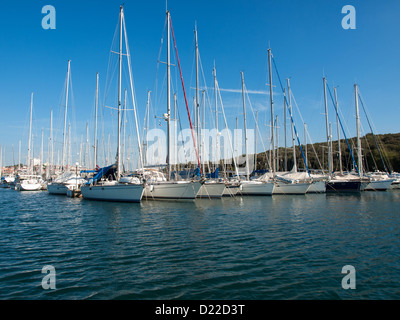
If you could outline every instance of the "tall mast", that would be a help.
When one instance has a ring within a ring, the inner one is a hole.
[[[86,128],[86,133],[85,150],[85,168],[88,169],[90,168],[89,153],[89,128],[88,123],[87,121]]]
[[[276,169],[278,173],[279,171],[279,144],[278,121],[278,115],[276,115],[275,118],[275,123],[276,145]]]
[[[68,126],[68,143],[67,152],[68,150],[67,155],[67,161],[66,168],[68,168],[70,164],[71,148],[71,123],[69,123]]]
[[[304,123],[304,133],[305,149],[305,167],[307,168],[308,159],[307,144],[307,125],[308,124]]]
[[[202,165],[202,171],[204,174],[205,170],[205,155],[203,155],[205,147],[205,139],[204,135],[205,131],[205,90],[203,90],[202,93],[203,106],[202,115],[202,123],[201,140],[200,157]]]
[[[197,29],[197,25],[196,23],[194,32],[195,34],[195,50],[196,70],[196,101],[195,105],[196,109],[195,108],[196,116],[196,121],[197,141],[197,146],[201,147],[200,146],[200,122],[201,124],[200,117],[200,106],[199,85],[199,53],[198,44]]]
[[[20,166],[21,162],[20,158],[21,152],[21,140],[19,140],[19,149],[18,164],[18,171],[20,171]]]
[[[343,173],[342,162],[341,148],[340,139],[339,120],[339,114],[337,95],[337,90],[335,86],[334,91],[336,111],[337,132],[338,142],[338,149],[339,165],[340,173]]]
[[[143,139],[144,155],[143,166],[146,166],[147,164],[148,159],[147,158],[147,141],[146,137],[148,133],[149,123],[149,117],[150,99],[151,91],[148,91],[147,96],[146,111],[145,124],[144,129],[145,133]]]
[[[258,127],[258,111],[257,109],[255,116],[255,143],[254,145],[255,149],[254,158],[254,171],[258,170],[257,169],[257,143]]]
[[[123,116],[123,145],[122,160],[122,164],[124,169],[125,169],[126,155],[126,121],[127,103],[127,89],[125,89],[124,105]]]
[[[246,172],[247,180],[249,180],[249,163],[248,152],[247,133],[247,126],[246,121],[247,123],[246,116],[245,98],[244,85],[244,79],[243,72],[241,72],[242,88],[243,105],[244,123],[244,129],[245,143],[245,147],[246,165]]]
[[[40,174],[42,177],[43,171],[43,129],[42,127],[41,134],[41,145],[40,160]]]
[[[275,174],[276,169],[275,166],[275,152],[274,133],[274,123],[273,125],[274,120],[273,101],[272,72],[272,68],[271,57],[272,59],[271,49],[268,49],[268,53],[269,73],[269,78],[270,94],[271,124],[271,135],[272,147],[271,145],[272,153],[272,170]]]
[[[167,14],[167,120],[167,174],[167,180],[170,180],[171,174],[170,156],[171,144],[170,137],[171,139],[171,131],[170,122],[171,108],[170,101],[171,97],[170,86],[171,77],[170,70],[170,13],[167,9],[166,16]]]
[[[358,88],[357,84],[354,85],[355,91],[355,99],[356,115],[356,119],[357,139],[357,152],[358,164],[359,174],[361,178],[363,174],[362,154],[361,144],[360,129],[359,109],[358,100]]]
[[[69,85],[70,69],[70,64],[71,60],[68,60],[67,80],[66,87],[65,107],[64,116],[64,122],[63,141],[62,160],[62,165],[61,163],[62,169],[63,171],[64,167],[65,161],[66,151],[67,153],[66,146],[67,148],[66,143],[67,137],[66,133],[67,127],[67,120],[68,100]]]
[[[295,144],[294,127],[293,121],[291,121],[291,126],[292,144],[293,160],[294,162],[292,171],[297,172],[296,152],[295,148]],[[289,106],[288,106],[291,119],[293,119],[293,114],[292,110],[291,97],[290,83],[290,79],[287,79],[288,93],[288,100]]]
[[[216,69],[214,64],[213,75],[214,73],[214,82],[215,102],[215,122],[216,142],[216,166],[215,170],[216,169],[219,167],[219,156],[220,152],[219,147],[218,120],[218,106],[217,102],[218,98],[217,87],[217,82]]]
[[[326,79],[327,78],[323,77],[324,96],[325,114],[326,129],[327,143],[327,149],[328,153],[327,157],[328,161],[328,170],[329,174],[331,174],[333,170],[332,161],[332,151],[330,145],[330,134],[329,130],[328,111],[327,100],[326,83]]]
[[[28,164],[27,162],[28,168],[28,174],[32,174],[31,159],[31,143],[32,137],[31,139],[32,131],[32,118],[33,100],[33,91],[31,94],[30,115],[29,132],[28,149]]]
[[[54,166],[54,161],[53,138],[53,110],[51,107],[50,125],[50,150],[49,161],[50,175],[50,179],[52,175],[52,166]]]
[[[287,171],[287,145],[286,128],[286,121],[287,117],[286,110],[286,91],[287,90],[283,89],[284,101],[284,108],[283,106],[284,112],[284,144],[285,148],[284,165],[284,170]]]
[[[121,96],[122,74],[122,38],[123,16],[123,6],[120,6],[120,29],[119,50],[119,70],[118,91],[118,122],[117,143],[118,143],[117,148],[117,179],[118,181],[121,175],[121,147],[120,149],[121,141],[120,129],[121,125]]]
[[[98,104],[98,98],[99,80],[99,74],[97,71],[96,82],[96,88],[95,107],[95,119],[94,138],[94,167],[96,167],[97,163],[97,122]]]

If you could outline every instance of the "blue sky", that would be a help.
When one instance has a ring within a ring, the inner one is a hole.
[[[267,91],[267,49],[271,46],[282,80],[290,77],[292,90],[303,119],[307,123],[313,143],[325,140],[322,76],[326,76],[330,87],[338,86],[339,102],[350,136],[355,136],[353,84],[357,82],[377,133],[398,133],[399,103],[397,97],[400,66],[398,59],[400,52],[398,37],[400,26],[400,2],[396,0],[379,1],[373,0],[338,0],[310,1],[278,0],[262,1],[248,0],[188,1],[172,0],[167,3],[170,10],[189,102],[193,100],[194,74],[194,26],[197,22],[201,61],[207,85],[212,88],[212,69],[215,62],[220,88],[239,90],[241,85],[240,72],[244,72],[247,90]],[[40,132],[43,127],[45,144],[48,138],[50,122],[50,108],[54,109],[54,129],[61,130],[64,83],[67,69],[67,60],[71,60],[73,95],[69,102],[71,111],[69,122],[73,122],[75,138],[79,141],[86,135],[86,122],[89,122],[90,139],[92,139],[96,73],[100,72],[100,104],[103,103],[110,50],[118,19],[120,1],[32,1],[20,0],[17,5],[11,2],[2,2],[0,16],[0,108],[1,112],[0,145],[4,147],[6,164],[12,164],[12,144],[16,163],[18,156],[18,141],[22,140],[22,160],[26,157],[29,117],[30,93],[34,92],[34,146],[36,156],[40,147]],[[124,6],[132,63],[139,117],[143,120],[148,89],[152,91],[152,108],[160,117],[165,111],[165,100],[161,95],[165,66],[161,63],[157,74],[157,62],[165,20],[165,1],[126,1]],[[222,95],[230,126],[234,127],[235,117],[242,117],[241,94],[224,91]],[[253,94],[250,97],[253,108],[259,110],[260,123],[269,117],[269,95]],[[56,30],[44,30],[41,26],[43,5],[52,4],[56,10]],[[356,30],[343,30],[341,23],[344,16],[341,11],[344,5],[353,5],[356,10]],[[282,122],[282,96],[277,79],[274,73],[275,109]],[[104,135],[108,134],[115,115],[110,116],[110,109],[103,109]],[[186,118],[182,93],[178,95],[181,116]],[[296,124],[302,128],[300,117],[296,113]],[[330,104],[330,115],[334,129],[333,109]],[[161,60],[165,61],[165,50],[163,46]],[[159,96],[154,92],[156,82]],[[254,126],[250,119],[248,127]],[[365,132],[369,131],[364,121]]]

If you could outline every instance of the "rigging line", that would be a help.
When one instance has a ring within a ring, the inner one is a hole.
[[[355,160],[354,155],[350,146],[345,132],[342,123],[341,119],[338,115],[339,122],[343,133],[347,144],[353,161],[354,166],[358,174],[359,176],[360,174],[359,169]],[[330,89],[328,83],[326,83],[328,90],[329,93],[333,104],[336,111],[337,116],[338,114],[337,109]]]
[[[185,90],[181,68],[178,54],[176,42],[173,30],[171,16],[170,19],[171,29],[175,48],[177,59],[180,75],[183,91],[186,105],[187,111],[188,116],[191,129],[192,136],[196,154],[198,165],[200,172],[201,176],[202,175],[202,171],[198,152],[195,139],[192,122],[191,120],[189,108],[187,100],[186,92]]]
[[[322,171],[324,171],[323,167],[320,161],[317,153],[315,149],[314,144],[308,130],[306,130],[306,134],[309,139],[310,139],[310,143],[311,145],[317,160],[320,167]],[[292,88],[291,91],[291,96],[294,102],[297,109],[298,113],[300,116],[301,120],[303,124],[305,123],[299,108],[296,100],[293,93]]]
[[[257,135],[258,132],[264,152],[266,156],[267,161],[266,166],[268,163],[270,169],[271,167],[271,160],[268,156],[268,152],[266,150],[262,135],[260,129],[260,127],[257,123],[257,131],[255,134]],[[244,84],[246,96],[250,106],[250,110],[251,109],[254,121],[256,122],[256,121],[253,108],[252,106],[246,85]],[[257,156],[256,154],[255,156]]]
[[[365,143],[369,151],[369,152],[371,155],[372,160],[377,171],[378,167],[377,164],[375,160],[370,146],[366,135],[362,124],[360,124],[361,126],[361,132],[364,133],[364,137]],[[365,159],[365,163],[368,167],[368,162],[366,156]],[[368,170],[369,172],[369,169]]]
[[[216,79],[216,85],[217,91],[219,95],[220,105],[221,103],[221,108],[224,119],[225,124],[225,128],[227,129],[229,144],[232,154],[232,158],[234,163],[235,171],[236,174],[239,179],[239,174],[237,166],[236,159],[234,152],[233,147],[231,136],[231,133],[228,127],[226,118],[222,101],[221,93],[219,89],[218,79],[217,81]],[[225,140],[224,142],[224,151],[225,149]],[[217,159],[218,161],[220,160],[218,159]],[[218,140],[218,135],[217,138]]]
[[[366,110],[364,106],[363,100],[360,95],[359,93],[358,95],[363,109],[368,123],[370,129],[375,143],[377,148],[383,165],[386,172],[390,172],[388,171],[383,158],[378,144],[370,122]],[[371,153],[372,155],[372,152]],[[375,163],[375,160],[374,161]],[[375,164],[376,166],[376,163]]]
[[[290,118],[293,125],[294,130],[297,140],[302,156],[309,176],[311,176],[310,173],[306,159],[300,141],[297,131],[296,124],[295,126],[294,120],[292,115],[290,115]],[[274,58],[272,58],[272,59],[279,81],[282,91],[282,92],[284,91],[278,70]],[[286,96],[284,96],[285,101],[287,102]],[[288,102],[287,105],[289,105]],[[273,121],[273,120],[274,119],[270,120]],[[294,161],[296,161],[295,158]],[[270,85],[272,85],[271,83]]]

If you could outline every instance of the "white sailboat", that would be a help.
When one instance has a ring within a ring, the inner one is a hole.
[[[205,112],[205,93],[203,90],[203,129],[201,128],[200,113],[199,85],[199,52],[197,32],[197,25],[195,28],[195,44],[196,76],[196,92],[195,105],[196,117],[197,139],[197,145],[199,146],[200,162],[203,163],[203,178],[201,182],[201,186],[199,191],[196,196],[196,198],[222,198],[225,188],[225,182],[217,178],[204,178],[204,173],[205,169],[204,167],[205,159],[203,159],[205,155],[203,149],[203,136],[200,131],[205,129],[205,118],[204,120]],[[218,125],[216,120],[216,129],[218,132]],[[219,163],[217,159],[217,168]],[[215,107],[217,108],[217,104]],[[217,109],[216,112],[217,115]]]
[[[244,124],[245,147],[246,163],[246,180],[241,180],[241,190],[239,191],[241,195],[263,195],[268,196],[273,194],[275,186],[273,180],[269,181],[262,180],[256,179],[258,180],[250,180],[250,176],[249,167],[250,164],[248,154],[247,130],[246,115],[244,80],[243,72],[241,72],[242,90],[243,102]]]
[[[32,122],[33,100],[33,93],[31,94],[30,117],[29,132],[28,155],[27,159],[28,163],[28,174],[17,175],[16,179],[15,190],[20,191],[38,191],[42,189],[42,185],[43,181],[40,175],[33,175],[33,170],[31,162],[32,130]]]
[[[389,189],[391,185],[396,179],[389,178],[388,175],[376,174],[364,174],[362,159],[362,153],[360,131],[360,121],[359,110],[358,89],[358,85],[356,84],[354,85],[355,91],[355,97],[356,117],[357,139],[357,144],[358,166],[360,176],[368,181],[361,186],[361,191],[385,191]]]
[[[123,30],[125,35],[126,53],[128,61],[131,91],[133,96],[133,88],[129,50],[126,31],[123,6],[120,6],[119,21],[120,30],[119,47],[119,70],[118,93],[118,131],[117,133],[118,139],[116,163],[115,168],[116,168],[115,179],[111,181],[103,180],[93,180],[87,184],[81,186],[81,194],[84,199],[107,201],[132,202],[140,202],[142,198],[144,190],[144,185],[139,178],[131,177],[129,179],[121,177],[121,141],[120,137],[121,115],[121,93],[122,71],[122,54]]]
[[[143,196],[146,200],[194,200],[200,189],[201,185],[200,181],[181,181],[171,180],[171,122],[171,77],[170,68],[171,64],[170,60],[171,22],[170,12],[167,10],[166,14],[167,24],[167,112],[164,116],[167,123],[167,174],[165,175],[161,172],[154,173],[154,171],[143,169],[144,178],[148,177]]]
[[[272,56],[271,49],[268,49],[269,75],[270,98],[271,112],[271,130],[272,152],[272,175],[267,173],[258,179],[265,180],[274,178],[275,184],[273,192],[274,195],[305,195],[312,184],[312,180],[309,178],[304,180],[300,180],[296,177],[297,173],[296,155],[295,148],[295,138],[293,118],[292,112],[291,97],[290,84],[289,79],[287,79],[289,103],[288,104],[290,114],[291,122],[292,141],[293,157],[294,162],[292,170],[287,173],[281,173],[277,172],[276,167],[274,136],[274,129],[273,98],[272,69],[272,62],[271,64]],[[285,95],[283,99],[286,99]]]
[[[80,176],[75,172],[64,171],[60,176],[47,183],[47,190],[49,194],[58,195],[67,195],[68,190],[78,189],[86,180]],[[66,92],[64,116],[63,146],[62,153],[62,169],[64,169],[65,162],[66,146],[66,127],[67,121],[68,99],[69,88],[70,74],[70,60],[68,60],[68,65],[66,83]],[[51,114],[51,131],[52,129],[52,112]]]

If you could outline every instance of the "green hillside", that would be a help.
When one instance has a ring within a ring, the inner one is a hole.
[[[400,133],[390,134],[376,135],[368,134],[361,138],[363,154],[363,166],[366,171],[374,171],[376,170],[385,171],[385,166],[388,171],[400,172]],[[317,170],[322,168],[327,169],[327,142],[321,143],[308,144],[307,148],[302,144],[303,153],[307,150],[307,156],[309,168]],[[353,167],[353,162],[351,154],[347,145],[346,140],[342,139],[340,142],[342,155],[342,162],[343,170],[351,170]],[[333,166],[334,170],[339,170],[339,165],[338,142],[333,140],[332,144],[333,150]],[[266,168],[266,158],[269,152],[257,154],[257,158],[258,168]],[[296,145],[296,157],[299,170],[304,168],[304,161],[299,147]],[[284,156],[285,152],[284,148],[279,148],[277,152],[279,160],[279,170],[284,170]],[[293,165],[293,155],[292,148],[287,148],[287,167],[289,171]],[[352,138],[348,140],[355,159],[357,162],[356,138]]]

